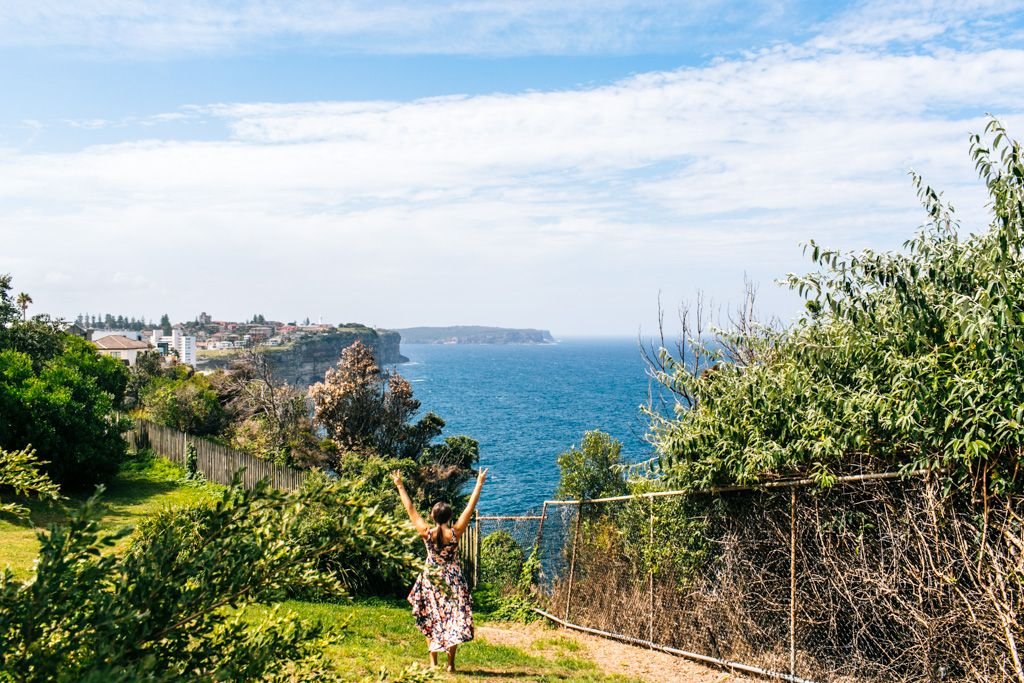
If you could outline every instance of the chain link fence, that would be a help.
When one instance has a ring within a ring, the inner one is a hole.
[[[1024,570],[1024,503],[1018,498],[976,500],[943,493],[936,479],[918,475],[900,478],[889,474],[848,478],[825,490],[801,481],[772,488],[723,490],[710,493],[658,493],[590,501],[548,501],[541,510],[517,517],[481,517],[482,565],[487,563],[488,537],[504,533],[525,553],[538,552],[539,566],[534,573],[533,596],[546,616],[565,625],[743,671],[794,681],[1024,681],[1017,646],[1024,638],[1020,616]]]

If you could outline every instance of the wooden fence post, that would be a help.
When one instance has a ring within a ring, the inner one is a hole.
[[[473,581],[474,587],[478,586],[478,568],[480,560],[482,544],[482,538],[479,515],[479,509],[474,511],[475,520],[474,546],[473,569]]]

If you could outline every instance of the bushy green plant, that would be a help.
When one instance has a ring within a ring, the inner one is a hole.
[[[474,595],[474,609],[491,619],[527,623],[540,618],[535,611],[534,593],[536,576],[540,568],[539,552],[534,548],[526,559],[519,563],[519,570],[512,580],[504,583],[481,583]],[[508,543],[502,540],[502,545]]]
[[[8,451],[0,448],[0,492],[10,491],[22,499],[31,496],[44,500],[59,500],[59,488],[41,470],[43,463],[39,461],[34,451],[30,448],[17,451]],[[27,517],[29,510],[20,500],[0,501],[0,514],[23,518]]]
[[[713,555],[713,549],[705,536],[711,516],[724,504],[720,498],[683,496],[636,497],[624,502],[616,511],[613,519],[607,520],[621,530],[622,552],[638,572],[643,574],[652,573],[659,577],[671,577],[682,585],[691,580]],[[664,490],[664,481],[659,479],[641,479],[630,482],[630,494],[640,495]]]
[[[523,550],[509,533],[500,530],[487,535],[481,542],[479,562],[479,579],[481,583],[504,589],[515,586],[520,574],[525,559]]]
[[[317,555],[316,566],[320,572],[332,577],[350,593],[373,594],[390,593],[407,587],[417,566],[416,553],[422,546],[418,537],[411,531],[405,514],[390,499],[393,493],[383,496],[359,480],[351,481],[342,479],[330,485],[343,488],[358,498],[369,516],[361,520],[361,526],[337,524],[336,502],[314,502],[308,505],[294,531],[296,542],[312,546],[322,545],[325,549]],[[313,469],[305,478],[304,489],[315,490],[330,481],[322,472]],[[294,595],[315,598],[331,597],[322,593],[320,587],[297,587]]]
[[[0,578],[0,669],[13,681],[331,680],[330,669],[319,657],[322,652],[321,629],[276,610],[258,620],[249,619],[241,608],[255,601],[273,601],[302,586],[340,597],[346,595],[339,581],[319,571],[318,558],[339,545],[361,553],[375,552],[379,565],[403,565],[410,560],[378,540],[396,535],[396,526],[377,515],[358,488],[346,483],[316,482],[298,492],[282,493],[262,483],[248,491],[237,481],[213,504],[161,512],[140,526],[126,553],[104,552],[127,531],[104,535],[97,524],[99,501],[94,498],[74,514],[67,525],[55,525],[41,535],[41,548],[35,578],[22,584],[7,571]],[[314,532],[300,533],[311,509],[331,509],[331,519],[321,521]]]
[[[148,414],[155,422],[198,436],[221,436],[230,423],[230,416],[222,404],[220,395],[206,375],[195,374],[190,376],[156,376],[143,392],[143,403]]]
[[[672,485],[692,488],[807,475],[828,486],[840,473],[925,468],[943,471],[963,481],[985,481],[993,492],[1021,489],[1024,446],[1024,243],[1024,155],[995,120],[986,127],[987,139],[973,136],[970,151],[989,192],[994,218],[989,230],[963,237],[952,210],[935,191],[915,179],[929,223],[898,252],[838,253],[811,243],[807,248],[819,272],[787,278],[788,284],[807,299],[807,315],[789,329],[776,331],[756,327],[723,336],[723,349],[745,349],[742,355],[716,352],[728,361],[711,372],[690,373],[670,361],[661,378],[673,391],[683,387],[695,398],[666,420],[655,417],[653,434]]]
[[[202,477],[198,467],[198,456],[196,447],[194,443],[190,441],[186,445],[185,460],[186,478],[192,480],[200,479]]]

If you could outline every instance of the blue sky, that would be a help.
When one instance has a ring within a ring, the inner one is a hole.
[[[799,244],[810,239],[841,248],[896,248],[923,220],[905,173],[912,167],[955,202],[968,229],[985,225],[984,195],[967,157],[967,138],[991,111],[1024,138],[1024,3],[994,0],[861,2],[452,2],[131,2],[123,0],[36,3],[13,1],[0,6],[0,266],[44,311],[67,316],[87,312],[190,318],[203,309],[219,317],[317,318],[392,326],[463,323],[545,327],[558,334],[631,334],[654,327],[659,292],[669,306],[702,290],[723,307],[740,296],[745,275],[760,285],[762,312],[789,320],[800,308],[794,296],[772,284],[775,278],[805,267]]]

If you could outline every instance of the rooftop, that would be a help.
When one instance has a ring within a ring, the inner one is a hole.
[[[111,335],[102,337],[94,342],[99,349],[104,350],[112,350],[149,349],[150,345],[144,342],[133,340],[121,335]]]

